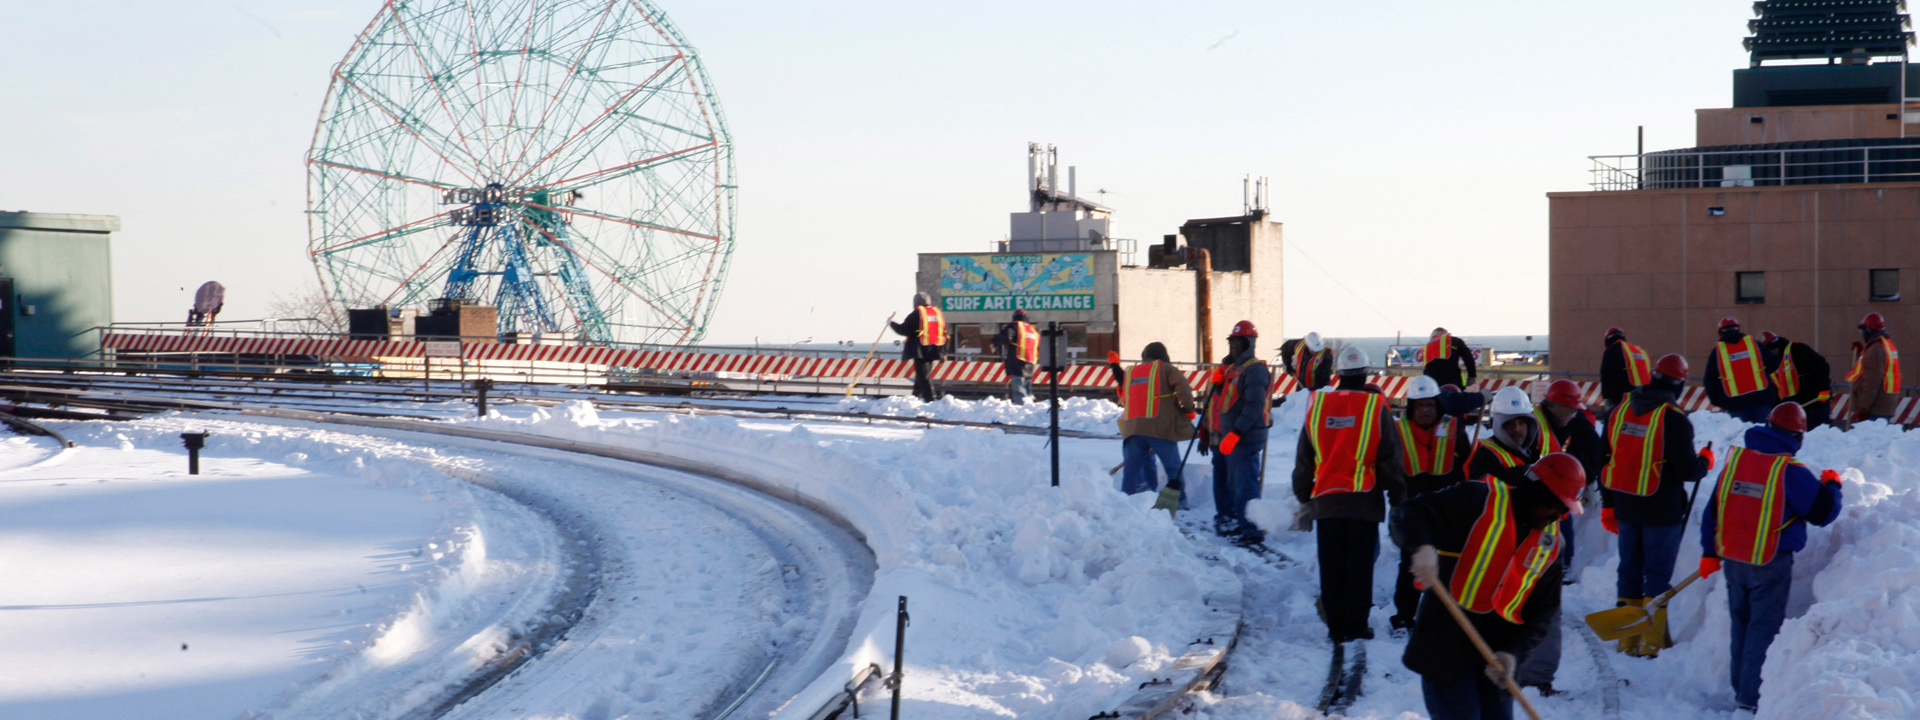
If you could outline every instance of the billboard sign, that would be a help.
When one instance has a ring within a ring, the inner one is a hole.
[[[1094,309],[1094,256],[1089,253],[1037,253],[1033,254],[990,254],[942,256],[940,290],[942,311],[955,312],[1028,310],[1033,311],[1090,311]]]

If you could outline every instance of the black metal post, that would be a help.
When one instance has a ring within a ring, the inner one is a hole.
[[[478,416],[482,418],[487,417],[487,394],[493,387],[493,380],[484,377],[474,380],[473,385],[476,395],[476,403]]]
[[[1042,333],[1049,338],[1047,365],[1046,369],[1049,373],[1050,416],[1049,425],[1049,444],[1051,455],[1051,486],[1059,487],[1060,446],[1059,441],[1059,405],[1058,378],[1063,369],[1060,360],[1060,345],[1065,332],[1059,328],[1057,321],[1049,321],[1047,330]]]
[[[904,633],[910,622],[907,608],[908,604],[908,596],[899,596],[896,630],[896,638],[893,673],[887,682],[892,691],[891,718],[897,720],[900,716],[900,708],[903,674]]]
[[[199,452],[204,446],[205,441],[209,434],[205,432],[198,433],[184,433],[180,435],[188,452],[189,470],[190,475],[199,475]]]

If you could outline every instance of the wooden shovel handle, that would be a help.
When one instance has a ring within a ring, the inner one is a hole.
[[[1697,570],[1676,585],[1649,602],[1645,608],[1649,615],[1659,608],[1663,607],[1675,594],[1702,577]]]
[[[1465,613],[1458,605],[1444,584],[1434,583],[1429,588],[1443,602],[1456,621],[1481,654],[1490,667],[1498,667],[1499,663],[1493,652],[1471,623]],[[1541,720],[1541,716],[1524,696],[1515,682],[1503,674],[1502,682],[1512,697],[1519,702],[1532,720]]]

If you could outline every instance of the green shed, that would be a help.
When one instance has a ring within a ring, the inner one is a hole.
[[[57,359],[78,358],[97,352],[99,337],[90,330],[113,322],[110,235],[120,229],[120,219],[115,216],[11,212],[0,212],[0,311],[0,357]]]

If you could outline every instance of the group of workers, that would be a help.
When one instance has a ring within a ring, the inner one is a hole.
[[[1280,365],[1310,396],[1295,455],[1291,486],[1301,506],[1295,528],[1312,527],[1318,547],[1321,613],[1333,643],[1372,639],[1373,571],[1383,521],[1401,551],[1389,627],[1408,641],[1402,662],[1422,677],[1423,696],[1434,719],[1512,717],[1510,685],[1531,686],[1550,696],[1560,656],[1561,594],[1573,556],[1571,516],[1584,515],[1588,488],[1598,486],[1601,526],[1618,537],[1617,606],[1650,607],[1651,631],[1618,641],[1621,653],[1651,658],[1670,645],[1664,604],[1693,502],[1686,485],[1698,486],[1717,465],[1712,447],[1696,450],[1692,423],[1679,404],[1690,374],[1687,359],[1674,353],[1653,360],[1618,328],[1607,330],[1603,355],[1600,416],[1585,406],[1575,382],[1555,381],[1538,404],[1516,386],[1491,394],[1469,391],[1478,374],[1470,347],[1439,327],[1420,352],[1423,368],[1407,385],[1405,409],[1396,415],[1382,389],[1368,382],[1371,361],[1360,347],[1330,348],[1316,332],[1280,345]],[[1768,332],[1755,339],[1727,317],[1707,361],[1704,387],[1712,404],[1750,423],[1743,447],[1729,448],[1700,522],[1701,577],[1726,570],[1732,685],[1737,706],[1755,710],[1766,651],[1784,621],[1794,553],[1806,546],[1806,524],[1828,525],[1840,514],[1842,478],[1831,469],[1817,475],[1795,459],[1805,432],[1829,421],[1833,396],[1827,361],[1812,347]],[[1215,532],[1245,543],[1261,543],[1266,532],[1245,517],[1247,504],[1261,496],[1275,385],[1267,363],[1256,355],[1257,328],[1243,320],[1230,331],[1228,354],[1197,394],[1160,343],[1150,344],[1130,369],[1108,357],[1121,396],[1125,492],[1155,491],[1156,458],[1171,487],[1183,484],[1183,440],[1212,458]],[[1852,422],[1892,418],[1900,392],[1899,356],[1880,314],[1863,317],[1850,381]],[[1038,334],[1018,312],[999,335],[1014,399],[1024,399],[1037,358]],[[927,303],[894,330],[909,335],[907,358],[919,365],[944,330],[938,313]],[[1429,591],[1442,588],[1466,612],[1460,624]],[[1494,661],[1484,661],[1469,636],[1483,640]]]

